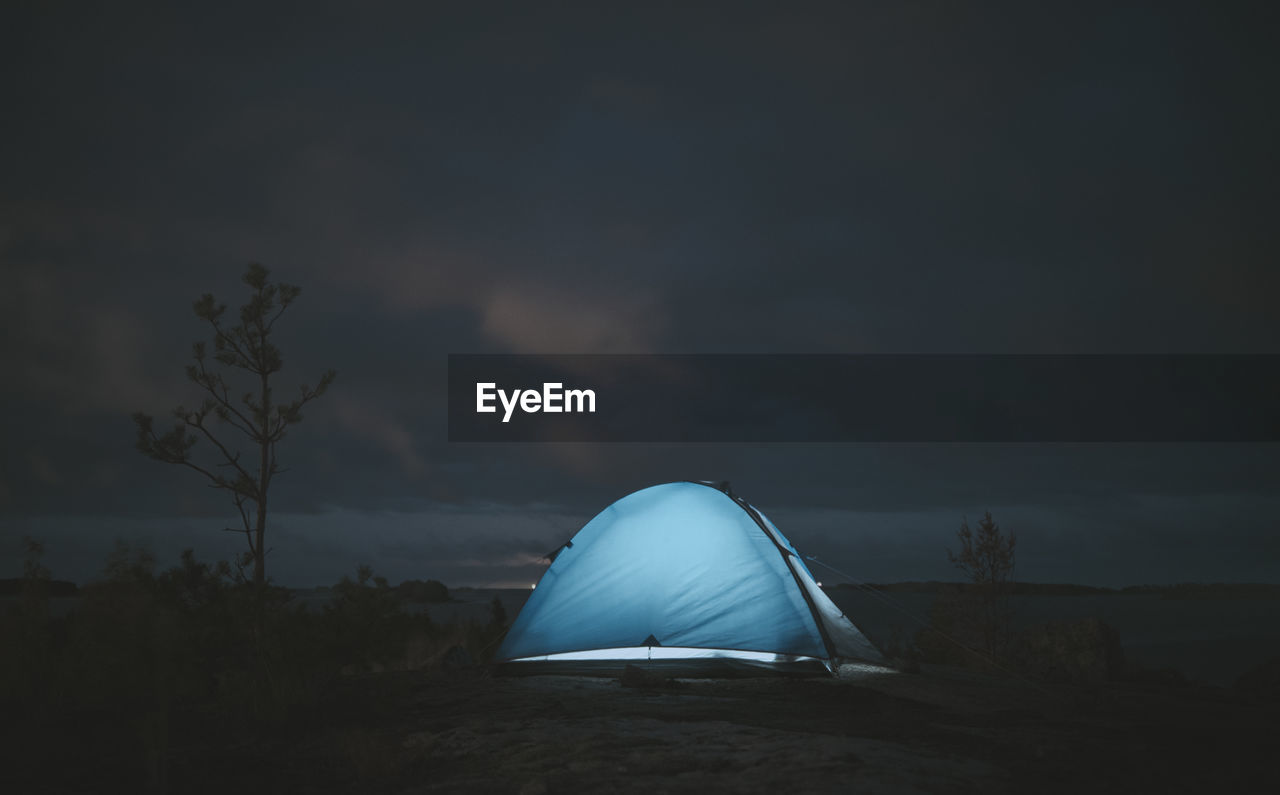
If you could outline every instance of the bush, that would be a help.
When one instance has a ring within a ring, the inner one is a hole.
[[[1125,674],[1125,658],[1118,634],[1111,626],[1096,618],[1074,620],[1053,621],[1018,634],[1014,639],[1011,663],[1024,675],[1047,681],[1082,684],[1095,684],[1123,678]]]
[[[930,625],[917,632],[914,644],[922,661],[935,664],[966,666],[981,669],[991,669],[989,658],[981,651],[984,647],[984,637],[980,623],[981,606],[973,594],[955,585],[942,588],[937,595],[930,610]]]
[[[910,638],[901,628],[895,628],[889,638],[879,643],[879,648],[892,667],[903,673],[921,673],[922,652]]]
[[[1127,663],[1124,676],[1126,682],[1139,685],[1153,685],[1161,687],[1186,687],[1191,684],[1181,671],[1169,666],[1154,669],[1132,663]]]
[[[449,601],[449,593],[447,587],[442,583],[436,580],[408,580],[401,583],[396,589],[401,598],[408,602],[429,603],[441,603]]]
[[[116,716],[117,722],[139,726],[149,749],[160,746],[172,709],[199,714],[230,731],[306,718],[327,685],[345,672],[414,669],[434,665],[446,650],[457,645],[478,661],[489,659],[506,626],[501,601],[492,602],[490,621],[437,626],[425,612],[407,612],[405,591],[429,602],[447,598],[447,589],[438,581],[416,581],[395,589],[365,565],[329,589],[332,598],[318,614],[292,604],[289,590],[270,586],[259,588],[237,579],[228,563],[202,563],[187,549],[177,565],[157,574],[152,555],[120,543],[107,561],[102,578],[79,589],[79,607],[63,618],[49,617],[48,571],[39,565],[40,547],[32,542],[18,599],[0,617],[0,645],[15,652],[0,656],[0,704],[47,722],[83,710]]]
[[[404,657],[409,638],[416,632],[430,634],[432,620],[425,614],[411,615],[404,610],[400,589],[389,587],[385,578],[374,576],[370,567],[360,565],[355,580],[345,577],[333,588],[334,598],[324,608],[324,625],[329,654],[341,666],[359,665],[389,667]]]
[[[1249,670],[1237,678],[1233,685],[1234,690],[1253,699],[1270,700],[1280,700],[1280,657],[1275,657]]]
[[[40,564],[41,546],[30,541],[17,594],[0,616],[0,708],[36,749],[63,747],[57,740],[73,732],[88,739],[88,749],[135,775],[135,788],[165,789],[170,725],[182,725],[228,738],[253,738],[285,724],[313,720],[326,690],[343,672],[429,667],[447,650],[457,645],[475,660],[487,659],[505,627],[500,603],[491,606],[491,621],[436,626],[427,614],[406,612],[404,594],[364,566],[329,589],[333,600],[317,613],[293,604],[290,590],[270,586],[256,587],[236,578],[227,562],[201,563],[189,549],[175,566],[157,573],[154,559],[148,552],[118,543],[98,580],[80,588],[77,608],[61,618],[49,615],[51,573]],[[410,589],[430,600],[447,599],[447,588],[429,580]],[[52,756],[36,765],[57,764]]]

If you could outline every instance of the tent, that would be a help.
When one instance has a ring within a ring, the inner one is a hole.
[[[498,649],[499,672],[509,674],[555,673],[616,674],[628,664],[638,664],[677,676],[777,673],[832,673],[842,659],[882,662],[882,656],[821,589],[793,546],[763,514],[731,491],[727,483],[675,482],[646,488],[618,500],[595,517],[558,550]]]

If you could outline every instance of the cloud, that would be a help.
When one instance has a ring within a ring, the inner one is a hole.
[[[288,448],[298,476],[283,479],[277,505],[397,505],[446,494],[477,511],[476,494],[515,502],[530,495],[598,508],[629,490],[676,477],[728,477],[763,503],[862,510],[861,515],[798,515],[794,531],[875,572],[917,572],[964,508],[972,517],[986,499],[1020,521],[1054,540],[1045,570],[1097,564],[1108,545],[1159,572],[1189,571],[1169,555],[1220,565],[1198,540],[1159,530],[1184,526],[1177,512],[1102,519],[1069,515],[1070,494],[1123,503],[1130,492],[1271,491],[1275,452],[1210,449],[811,448],[546,446],[481,450],[443,443],[442,388],[426,359],[445,351],[581,352],[1274,350],[1277,340],[1269,186],[1275,184],[1274,125],[1259,97],[1270,83],[1268,27],[1213,14],[1068,14],[1030,49],[1021,31],[1045,25],[1031,7],[996,24],[967,11],[921,14],[901,9],[816,20],[784,11],[693,15],[674,31],[653,14],[440,18],[423,27],[322,17],[280,48],[266,25],[232,27],[203,21],[33,17],[33,45],[18,53],[12,117],[37,121],[0,130],[15,159],[0,192],[0,351],[12,376],[0,384],[9,454],[0,494],[7,513],[80,509],[105,515],[75,526],[95,543],[112,512],[180,514],[202,488],[160,476],[132,450],[129,420],[93,412],[164,411],[193,391],[181,376],[190,341],[202,335],[187,303],[206,288],[237,306],[243,263],[258,259],[305,289],[302,304],[281,326],[288,376],[336,365],[342,376]],[[372,548],[388,566],[456,565],[473,581],[519,569],[507,540],[485,535],[483,551],[457,549],[417,526],[394,538],[387,518],[354,515],[330,548],[280,534],[307,554],[281,555],[281,571],[326,579]],[[1230,533],[1239,571],[1266,559],[1259,544]],[[1264,538],[1276,535],[1242,508],[1233,515]],[[102,58],[108,43],[123,41],[127,58]],[[343,64],[319,57],[341,40]],[[519,528],[541,513],[498,520]],[[235,61],[206,56],[229,48]]]
[[[370,442],[399,462],[403,474],[413,479],[419,479],[430,471],[427,463],[420,453],[413,434],[406,425],[393,417],[385,408],[380,408],[371,400],[338,392],[326,398],[332,401],[334,415],[341,426],[359,439]]]
[[[484,330],[512,350],[519,353],[651,353],[663,321],[656,302],[643,296],[626,298],[526,285],[500,287],[486,297],[481,307]]]
[[[29,457],[29,463],[30,469],[38,481],[45,485],[56,486],[62,485],[63,480],[48,455],[40,451],[32,451]]]
[[[157,349],[150,326],[124,303],[94,291],[96,279],[82,285],[71,267],[15,263],[8,254],[1,254],[11,287],[0,300],[0,325],[7,340],[4,346],[21,377],[11,382],[9,388],[54,401],[68,412],[164,411],[182,383],[179,369],[167,376],[155,376],[150,366]]]
[[[548,265],[534,257],[523,263],[515,253],[494,251],[485,245],[459,246],[419,235],[400,243],[389,243],[353,255],[360,263],[353,269],[351,261],[331,261],[323,277],[338,289],[373,297],[383,309],[400,316],[461,309],[473,316],[478,333],[507,351],[518,353],[644,353],[658,349],[670,325],[661,288],[641,287],[615,278],[624,269],[620,264],[595,270],[587,267]],[[631,227],[620,226],[613,232],[626,238],[637,234]]]

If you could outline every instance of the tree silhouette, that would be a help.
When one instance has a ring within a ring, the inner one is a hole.
[[[976,598],[976,622],[988,655],[994,660],[1002,655],[1009,636],[1012,615],[1011,600],[1015,562],[1016,534],[1012,531],[1005,535],[987,510],[975,530],[964,520],[956,534],[961,546],[959,553],[947,550],[950,562],[967,574],[974,587]]]
[[[170,432],[156,434],[152,416],[136,412],[137,448],[147,456],[163,462],[187,467],[208,478],[210,487],[230,493],[242,525],[224,529],[245,534],[249,550],[237,562],[241,571],[252,561],[254,585],[261,587],[266,583],[265,567],[268,494],[274,476],[282,471],[277,460],[277,446],[285,437],[289,428],[302,420],[302,407],[323,394],[337,376],[334,370],[325,371],[314,388],[303,385],[296,399],[278,403],[273,396],[272,377],[282,369],[283,360],[271,337],[276,321],[301,293],[298,286],[270,282],[268,269],[254,262],[248,266],[242,280],[251,290],[250,300],[240,308],[238,324],[229,326],[223,318],[227,305],[217,303],[211,294],[205,294],[193,305],[196,315],[209,324],[213,332],[213,356],[210,360],[205,341],[193,344],[193,363],[186,367],[186,376],[207,394],[196,409],[179,405],[172,413],[177,422]],[[216,464],[197,462],[192,453],[201,439],[206,440]],[[236,376],[251,383],[249,391],[233,393],[227,378]],[[254,460],[244,461],[241,449],[233,442],[238,436],[246,443]]]

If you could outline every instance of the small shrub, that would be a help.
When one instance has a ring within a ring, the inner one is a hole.
[[[1238,693],[1254,699],[1259,699],[1271,701],[1280,701],[1280,656],[1268,660],[1240,675],[1233,684],[1234,690]]]
[[[442,583],[436,580],[408,580],[401,583],[396,589],[401,598],[408,602],[425,603],[443,603],[449,601],[450,597],[447,587]]]
[[[918,631],[914,644],[924,662],[938,664],[963,666],[981,669],[990,667],[986,656],[982,653],[983,637],[977,618],[979,611],[973,596],[962,587],[950,586],[938,591],[930,612],[930,625]]]
[[[1003,532],[987,510],[975,529],[971,528],[965,519],[956,533],[961,549],[957,552],[947,549],[948,559],[969,578],[970,582],[960,603],[964,610],[966,622],[972,624],[977,631],[980,644],[977,648],[990,660],[995,661],[1005,656],[1011,635],[1013,580],[1016,563],[1017,536],[1013,531]]]
[[[1046,681],[1082,684],[1097,684],[1122,678],[1125,673],[1125,658],[1118,634],[1111,626],[1096,618],[1052,621],[1019,634],[1012,645],[1011,662],[1022,674]]]

